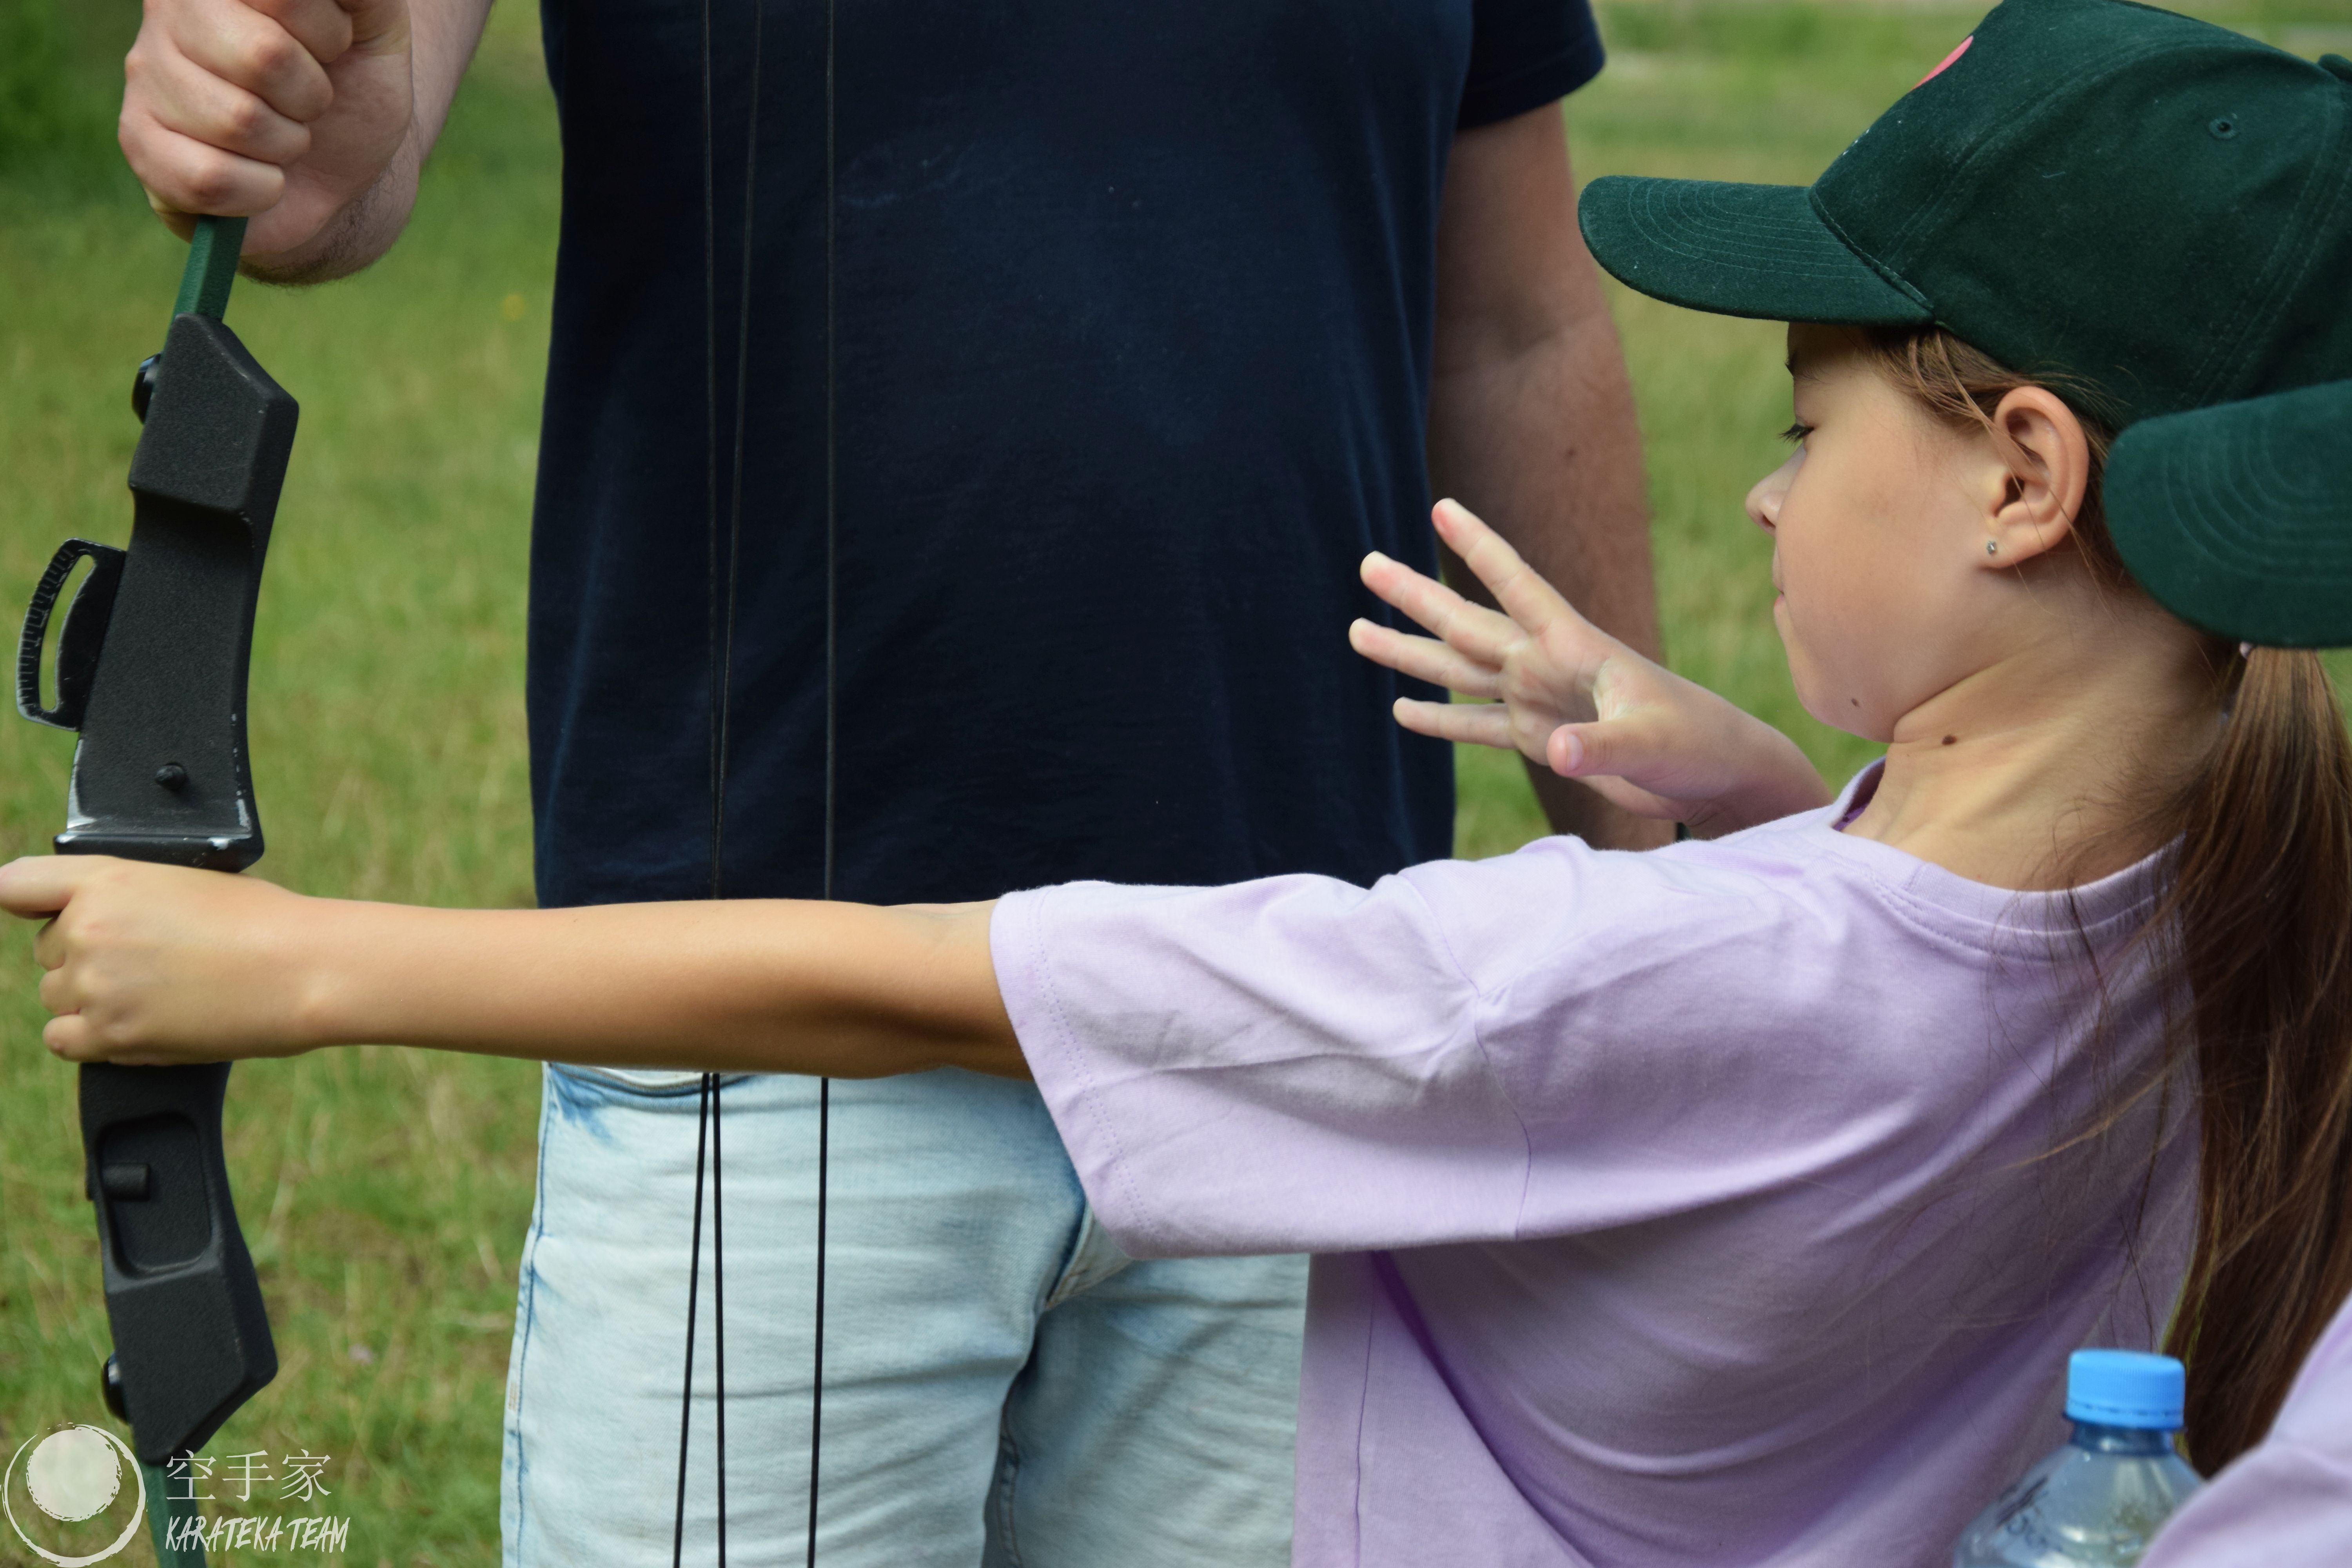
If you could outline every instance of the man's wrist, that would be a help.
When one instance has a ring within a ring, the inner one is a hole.
[[[252,277],[271,284],[296,286],[327,282],[360,272],[388,251],[404,228],[416,199],[421,161],[414,153],[414,131],[377,178],[334,213],[309,239],[289,250],[247,258],[244,269]]]

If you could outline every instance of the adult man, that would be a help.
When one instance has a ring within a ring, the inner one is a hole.
[[[1427,564],[1430,479],[1499,521],[1534,563],[1613,632],[1654,644],[1633,421],[1614,337],[1578,237],[1556,102],[1601,63],[1584,0],[1277,0],[1183,11],[1051,0],[1013,7],[798,0],[549,1],[542,25],[564,127],[566,201],[534,542],[530,685],[540,891],[545,904],[767,894],[948,901],[1071,877],[1187,883],[1313,869],[1365,880],[1450,847],[1450,759],[1390,723],[1393,683],[1343,647],[1367,549]],[[1043,1109],[1029,1088],[946,1073],[834,1089],[822,1162],[816,1089],[788,1079],[731,1079],[723,1092],[728,1480],[723,1510],[707,1458],[684,1508],[700,1546],[721,1512],[737,1561],[784,1555],[802,1537],[813,1491],[824,1563],[1273,1563],[1285,1552],[1301,1269],[1293,1258],[1129,1263],[1097,1235]],[[509,1388],[503,1532],[511,1563],[641,1562],[671,1542],[673,1439],[700,1161],[693,1079],[551,1070]],[[353,271],[393,243],[483,18],[482,0],[153,0],[131,66],[122,142],[161,210],[249,213],[248,265],[293,281]],[[810,1483],[811,1291],[819,1218],[829,1222],[821,1476]],[[694,1452],[717,1437],[711,1306],[701,1306]],[[1563,790],[1562,822],[1634,844],[1641,831]]]

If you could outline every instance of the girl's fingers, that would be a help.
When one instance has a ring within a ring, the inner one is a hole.
[[[1438,501],[1432,515],[1442,537],[1495,596],[1505,614],[1529,636],[1539,639],[1563,625],[1583,634],[1594,630],[1550,584],[1533,571],[1506,540],[1454,500]]]
[[[67,971],[61,968],[50,968],[44,973],[37,988],[38,997],[44,1008],[56,1016],[75,1015],[79,1009],[78,993]]]
[[[52,1018],[43,1026],[42,1037],[45,1045],[55,1056],[68,1061],[86,1064],[110,1059],[100,1046],[94,1032],[84,1018],[71,1014]],[[134,1058],[117,1058],[125,1060],[127,1065],[142,1065]]]
[[[79,886],[111,860],[101,857],[25,856],[0,867],[0,910],[23,918],[45,919],[63,910]]]
[[[1643,762],[1654,760],[1643,754],[1646,750],[1622,721],[1601,721],[1582,724],[1560,725],[1547,740],[1546,761],[1554,772],[1569,778],[1582,778],[1642,773]]]
[[[1353,649],[1369,659],[1412,678],[1439,685],[1472,697],[1490,699],[1499,695],[1500,670],[1473,661],[1434,639],[1412,637],[1361,618],[1350,624],[1349,637]]]
[[[1444,584],[1375,551],[1364,559],[1360,572],[1364,584],[1377,595],[1466,656],[1486,664],[1499,664],[1504,651],[1522,637],[1507,617],[1467,600]]]
[[[1392,712],[1400,725],[1412,732],[1449,742],[1480,744],[1508,751],[1517,750],[1510,731],[1508,709],[1501,703],[1460,704],[1401,699],[1394,703]]]

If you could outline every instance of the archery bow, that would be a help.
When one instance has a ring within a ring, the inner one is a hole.
[[[247,761],[245,714],[250,642],[260,574],[296,426],[297,406],[222,322],[247,220],[199,217],[164,350],[140,365],[131,401],[144,426],[129,473],[136,510],[128,550],[72,539],[59,548],[38,584],[24,625],[17,670],[18,711],[33,721],[78,731],[60,854],[101,854],[233,872],[251,865],[264,850]],[[96,1210],[113,1350],[102,1374],[107,1405],[131,1426],[159,1563],[202,1568],[204,1551],[173,1523],[195,1519],[194,1500],[169,1497],[163,1467],[199,1447],[278,1370],[265,1306],[233,1205],[222,1149],[222,1112],[228,1063],[163,1068],[83,1065],[78,1081],[87,1193]],[[42,702],[43,641],[59,595],[82,559],[92,563],[58,630],[55,706]]]

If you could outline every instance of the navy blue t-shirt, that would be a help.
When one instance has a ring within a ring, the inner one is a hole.
[[[701,13],[694,0],[546,0],[542,23],[565,148],[563,216],[533,546],[528,681],[540,896],[547,905],[706,896],[813,896],[825,889],[828,708],[833,723],[833,894],[869,901],[967,900],[1069,879],[1203,884],[1297,870],[1363,880],[1450,849],[1450,752],[1392,723],[1399,680],[1348,650],[1348,621],[1378,609],[1355,575],[1367,550],[1432,567],[1424,449],[1438,197],[1454,131],[1539,108],[1589,79],[1601,60],[1586,0],[1222,0],[1216,4],[842,2],[837,5],[833,297],[834,526],[828,531],[827,227],[823,3],[766,0],[755,41],[753,0],[713,0],[710,200],[705,201]]]

